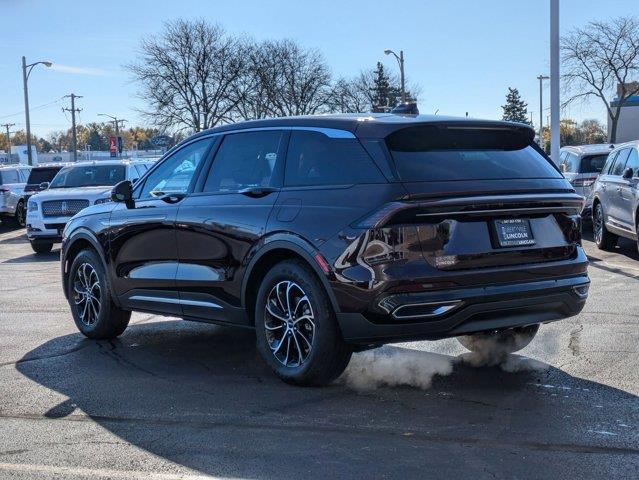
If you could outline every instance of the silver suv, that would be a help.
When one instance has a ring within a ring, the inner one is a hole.
[[[594,189],[594,183],[603,168],[609,153],[614,147],[614,145],[606,144],[592,144],[594,145],[572,146],[566,146],[561,149],[559,166],[564,176],[573,186],[576,192],[585,198],[585,202],[582,214],[582,218],[587,219],[591,218],[592,210],[592,204]]]
[[[610,153],[603,169],[594,186],[593,205],[593,226],[595,242],[600,249],[609,249],[615,246],[619,236],[636,240],[638,236],[639,211],[639,141],[633,141],[618,146]]]
[[[13,220],[20,225],[24,225],[24,218],[25,204],[23,199],[24,189],[30,171],[30,167],[22,165],[12,165],[10,166],[0,166],[0,215],[3,219],[8,218]]]

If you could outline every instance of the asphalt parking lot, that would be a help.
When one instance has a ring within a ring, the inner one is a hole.
[[[355,355],[344,378],[326,389],[291,388],[276,379],[258,357],[252,333],[137,313],[123,336],[112,342],[89,341],[76,332],[60,287],[58,253],[35,257],[22,231],[0,225],[0,478],[146,478],[150,479],[251,478],[636,478],[639,465],[639,258],[631,242],[623,242],[615,252],[601,254],[587,239],[583,242],[592,260],[590,299],[580,316],[541,327],[539,337],[527,348],[498,365],[487,365],[467,356],[455,340],[405,344]]]

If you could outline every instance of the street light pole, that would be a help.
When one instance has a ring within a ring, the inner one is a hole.
[[[391,54],[395,57],[399,64],[400,70],[400,79],[401,95],[401,99],[402,103],[406,103],[405,79],[404,61],[404,57],[403,50],[401,50],[398,56],[393,50],[387,49],[383,52],[387,55]]]
[[[551,107],[551,158],[557,165],[559,162],[560,136],[560,114],[559,110],[560,106],[560,63],[559,28],[559,0],[550,0],[550,67],[551,99],[550,103]]]
[[[539,80],[539,144],[543,151],[544,148],[543,133],[543,80],[549,79],[549,76],[540,75],[536,78]]]
[[[27,82],[32,69],[39,63],[51,68],[52,62],[48,61],[40,61],[27,65],[25,56],[22,56],[23,87],[24,89],[25,115],[26,125],[27,147],[28,166],[32,166],[33,162],[32,158],[31,143],[30,121],[29,110],[28,89]]]

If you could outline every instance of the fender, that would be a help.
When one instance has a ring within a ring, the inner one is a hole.
[[[252,257],[245,270],[244,277],[242,281],[241,298],[241,306],[246,307],[246,297],[248,282],[253,269],[260,259],[270,252],[276,249],[280,249],[289,250],[301,256],[314,271],[324,287],[328,295],[335,312],[339,313],[340,309],[332,289],[329,282],[329,277],[320,267],[314,257],[320,251],[305,239],[297,235],[286,233],[277,233],[265,239],[262,244],[256,251],[252,253]]]
[[[108,271],[106,258],[104,254],[103,248],[96,236],[92,231],[85,227],[79,227],[71,233],[71,235],[65,240],[61,254],[61,266],[63,281],[64,294],[67,296],[67,253],[77,241],[82,240],[89,242],[97,253],[102,263],[109,286],[110,286],[110,282],[108,282]],[[115,303],[118,304],[117,298],[113,295],[111,295]]]

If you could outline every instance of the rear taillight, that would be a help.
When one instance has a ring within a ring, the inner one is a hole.
[[[575,179],[570,182],[573,186],[578,187],[588,187],[593,185],[596,179]]]

